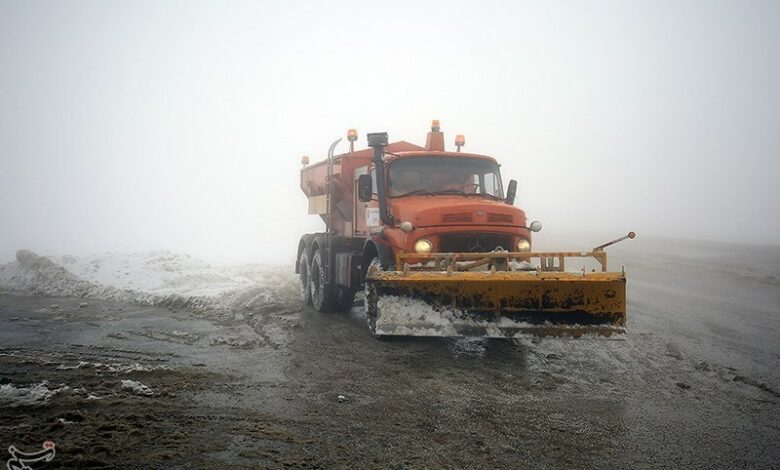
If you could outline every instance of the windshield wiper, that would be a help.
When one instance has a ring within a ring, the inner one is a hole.
[[[487,197],[491,198],[495,200],[502,200],[499,198],[491,194],[487,193],[466,193],[465,191],[454,189],[447,189],[445,190],[437,191],[430,193],[435,195],[440,194],[454,194],[467,196],[480,197]]]
[[[424,189],[419,189],[408,192],[407,192],[393,197],[401,197],[411,195],[432,195],[435,193],[431,193]]]
[[[432,194],[453,194],[464,195],[468,194],[464,191],[455,189],[444,189],[446,190],[441,190],[432,192]]]

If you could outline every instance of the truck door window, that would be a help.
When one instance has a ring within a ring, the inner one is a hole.
[[[484,191],[490,194],[496,194],[496,192],[499,192],[497,182],[496,173],[486,174],[483,176],[484,182]]]

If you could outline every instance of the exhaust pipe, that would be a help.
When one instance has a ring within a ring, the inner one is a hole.
[[[388,134],[384,132],[382,133],[370,133],[367,135],[368,141],[368,145],[374,149],[374,154],[373,161],[376,173],[377,191],[381,221],[387,226],[394,227],[394,218],[389,212],[387,201],[387,195],[385,175],[385,167],[383,159],[384,149],[388,143]]]

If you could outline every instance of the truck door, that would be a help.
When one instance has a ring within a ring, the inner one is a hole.
[[[371,227],[381,225],[379,218],[379,210],[376,189],[376,174],[373,167],[362,167],[355,170],[355,182],[354,180],[355,190],[353,191],[354,197],[354,206],[355,210],[354,223],[354,235],[363,237],[366,236]],[[361,202],[358,198],[357,183],[359,175],[368,173],[372,176],[373,198],[371,202]]]

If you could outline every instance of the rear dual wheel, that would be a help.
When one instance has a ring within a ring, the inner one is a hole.
[[[313,255],[308,273],[309,273],[310,296],[312,305],[318,312],[329,312],[333,311],[344,312],[348,312],[351,308],[354,301],[355,291],[333,284],[329,286],[327,282],[327,274],[323,258],[323,254],[321,250],[317,249]]]
[[[299,274],[301,298],[305,305],[312,305],[311,288],[311,283],[310,270],[311,262],[308,255],[308,250],[304,249],[300,256],[299,265]]]
[[[322,258],[321,250],[317,249],[312,258],[310,268],[310,294],[313,306],[317,311],[322,312],[330,311],[332,302],[332,298],[328,290],[326,275]]]

